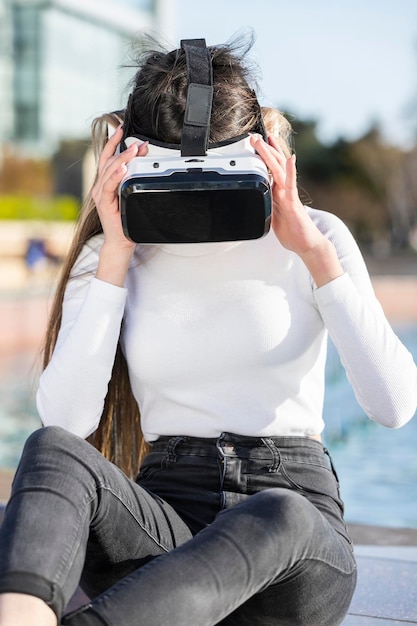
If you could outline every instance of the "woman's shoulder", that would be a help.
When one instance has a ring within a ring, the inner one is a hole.
[[[343,220],[333,213],[309,207],[305,207],[308,213],[320,232],[332,242],[336,249],[340,259],[346,255],[357,258],[360,254],[358,244],[355,238],[349,228]]]
[[[367,290],[369,287],[369,276],[363,256],[357,241],[344,221],[333,213],[308,207],[306,207],[307,211],[319,230],[332,242],[337,252],[340,261],[346,273],[347,272],[357,285],[362,282]]]
[[[83,274],[95,271],[97,267],[100,249],[101,249],[104,239],[103,232],[93,236],[85,242],[75,263],[72,272],[72,276],[76,275]]]
[[[310,207],[305,207],[307,212],[319,230],[326,236],[330,238],[336,234],[340,236],[346,236],[350,235],[350,230],[343,220],[336,215],[330,212]]]

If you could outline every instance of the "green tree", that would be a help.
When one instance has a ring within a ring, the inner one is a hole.
[[[317,132],[317,122],[313,120],[296,120],[293,125],[301,194],[303,201],[318,208],[335,213],[347,223],[360,243],[368,244],[381,239],[392,239],[403,242],[410,227],[410,220],[404,220],[404,209],[399,206],[398,193],[403,154],[400,150],[384,144],[379,129],[373,126],[362,138],[351,143],[341,138],[328,145],[320,141]]]

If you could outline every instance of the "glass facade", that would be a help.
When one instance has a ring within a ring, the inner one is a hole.
[[[74,137],[85,136],[92,118],[106,110],[120,107],[120,92],[124,89],[123,80],[127,82],[127,76],[117,68],[123,62],[128,46],[126,39],[108,29],[89,21],[82,21],[71,15],[53,9],[43,14],[43,31],[46,35],[43,45],[43,81],[41,93],[42,102],[40,120],[43,136],[50,142],[59,134],[66,139]]]
[[[11,12],[9,0],[0,0],[0,108],[1,112],[0,119],[0,141],[9,140],[13,133],[13,119],[14,115],[12,82],[13,78],[13,47],[11,23]]]
[[[82,139],[88,136],[92,119],[105,111],[123,107],[128,97],[129,80],[133,71],[122,67],[130,60],[131,44],[137,32],[144,30],[158,31],[159,20],[164,13],[164,2],[172,4],[176,0],[120,0],[116,3],[109,0],[0,0],[0,30],[0,34],[9,33],[10,46],[7,52],[4,37],[0,43],[0,106],[9,112],[7,129],[5,123],[0,124],[0,143],[12,141],[23,148],[40,152],[46,156],[52,153],[62,140]]]
[[[40,87],[40,13],[38,8],[15,6],[12,11],[12,18],[14,74],[13,94],[14,116],[14,127],[13,140],[35,140],[39,139]]]
[[[121,0],[120,4],[124,4],[129,5],[140,10],[149,11],[149,12],[153,10],[154,6],[154,1],[152,0]]]

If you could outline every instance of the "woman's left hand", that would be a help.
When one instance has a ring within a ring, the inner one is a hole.
[[[272,179],[272,198],[273,202],[272,213],[272,227],[276,236],[284,247],[298,254],[303,254],[315,248],[324,238],[307,213],[299,197],[296,180],[297,176],[296,172],[295,155],[289,158],[285,156],[276,139],[272,136],[268,137],[269,144],[258,136],[253,136],[251,140],[252,145],[256,150],[269,169]]]
[[[267,144],[258,134],[251,137],[252,146],[262,159],[268,168],[272,178],[272,228],[277,238],[284,247],[300,256],[313,276],[317,286],[322,285],[343,273],[335,248],[317,227],[308,214],[299,197],[297,186],[297,177],[295,161],[295,156],[287,158],[284,154],[278,142],[273,136],[269,136]]]

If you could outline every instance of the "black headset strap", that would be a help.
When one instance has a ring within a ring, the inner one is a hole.
[[[185,52],[187,67],[188,86],[186,107],[182,132],[181,145],[181,156],[203,156],[207,153],[213,92],[213,84],[212,67],[210,53],[206,45],[205,39],[190,39],[181,41],[181,47]]]

